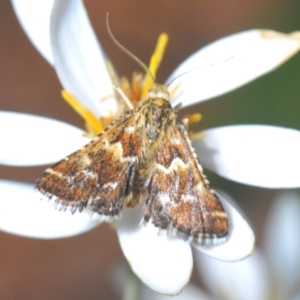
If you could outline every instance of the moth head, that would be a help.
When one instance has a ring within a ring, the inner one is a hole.
[[[154,83],[154,84],[150,90],[148,91],[147,96],[147,100],[151,98],[162,98],[170,102],[170,95],[166,86],[156,83]]]

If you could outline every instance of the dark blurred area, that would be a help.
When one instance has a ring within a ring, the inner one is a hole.
[[[259,0],[247,1],[230,0],[224,1],[201,1],[197,0],[183,1],[113,1],[86,0],[85,3],[95,30],[100,41],[119,74],[129,76],[140,68],[113,44],[107,33],[105,25],[105,15],[109,10],[111,28],[117,39],[143,61],[147,64],[153,51],[159,33],[164,31],[169,34],[170,40],[166,55],[158,73],[158,82],[164,82],[177,65],[194,52],[205,45],[217,39],[230,34],[248,29],[259,28],[273,29],[278,31],[289,32],[300,29],[300,3],[296,1]],[[111,278],[111,270],[119,263],[124,261],[116,235],[109,225],[102,225],[94,230],[79,236],[66,239],[47,241],[22,238],[0,233],[1,254],[0,259],[0,299],[119,299],[112,291]],[[54,71],[33,47],[20,26],[12,9],[10,1],[1,0],[0,8],[0,110],[6,110],[30,113],[58,119],[82,127],[84,122],[62,101],[60,94],[61,87]],[[300,55],[299,54],[276,71],[224,96],[188,109],[184,112],[199,110],[204,116],[201,128],[206,128],[228,124],[269,124],[300,129],[299,116],[300,74]],[[253,225],[259,241],[260,232],[268,206],[275,192],[233,183],[208,173],[212,186],[225,188],[238,202]],[[44,168],[16,168],[0,166],[0,178],[33,183]],[[22,152],[21,146],[14,151]]]

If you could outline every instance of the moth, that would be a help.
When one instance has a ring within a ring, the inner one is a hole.
[[[228,219],[220,200],[211,188],[199,162],[183,123],[177,120],[177,109],[172,107],[170,101],[170,95],[166,87],[155,83],[144,101],[136,108],[125,112],[100,134],[85,146],[47,169],[37,180],[36,187],[41,193],[52,199],[63,209],[70,209],[72,213],[86,211],[99,216],[100,221],[114,221],[121,217],[123,207],[134,208],[144,201],[144,212],[143,221],[144,225],[151,223],[158,228],[197,245],[207,245],[220,243],[224,241],[228,235]]]

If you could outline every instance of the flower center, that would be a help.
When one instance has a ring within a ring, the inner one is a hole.
[[[148,69],[152,76],[148,72],[144,75],[138,72],[134,72],[130,81],[126,76],[122,76],[119,82],[113,68],[112,64],[108,61],[106,66],[111,77],[112,83],[116,86],[118,86],[129,100],[133,107],[137,107],[140,101],[143,100],[154,83],[152,77],[156,78],[156,74],[163,58],[168,41],[168,35],[165,33],[160,33],[153,55],[151,57]],[[102,117],[99,119],[89,110],[78,101],[70,92],[63,90],[61,94],[63,98],[74,110],[77,113],[84,119],[86,128],[85,136],[92,138],[102,132],[112,121],[116,119],[118,115],[112,115],[108,117]],[[183,119],[187,129],[189,124],[195,123],[200,121],[202,117],[201,114],[196,113]],[[189,133],[191,139],[198,139],[200,138],[192,132]],[[117,94],[116,96],[120,103],[121,103],[125,100]],[[176,92],[176,87],[171,93],[171,98]]]
[[[110,73],[113,83],[119,86],[124,93],[128,98],[134,107],[136,107],[140,100],[144,99],[148,91],[153,85],[153,81],[151,77],[148,73],[143,76],[142,73],[134,72],[132,76],[131,83],[127,78],[123,76],[118,84],[116,82],[116,77],[114,73],[113,68],[109,61],[107,64],[109,73]],[[99,119],[90,111],[79,102],[70,92],[63,90],[62,95],[63,99],[84,119],[86,126],[87,131],[86,136],[93,138],[105,129],[117,116],[105,117]],[[156,47],[150,61],[149,70],[155,79],[158,68],[162,60],[168,41],[168,35],[165,33],[161,33],[159,37]]]

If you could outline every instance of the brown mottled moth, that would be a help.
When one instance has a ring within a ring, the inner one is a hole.
[[[184,124],[177,120],[177,109],[171,106],[169,93],[166,87],[155,83],[144,101],[136,108],[125,112],[100,134],[84,147],[47,169],[37,180],[36,188],[50,199],[54,200],[61,208],[70,209],[72,213],[85,211],[99,215],[99,219],[103,221],[112,221],[118,219],[121,215],[123,206],[131,208],[135,208],[142,200],[145,204],[143,221],[145,225],[150,222],[160,229],[196,244],[216,244],[224,241],[228,234],[228,219],[221,203],[216,195],[211,189],[199,163],[186,131]]]

